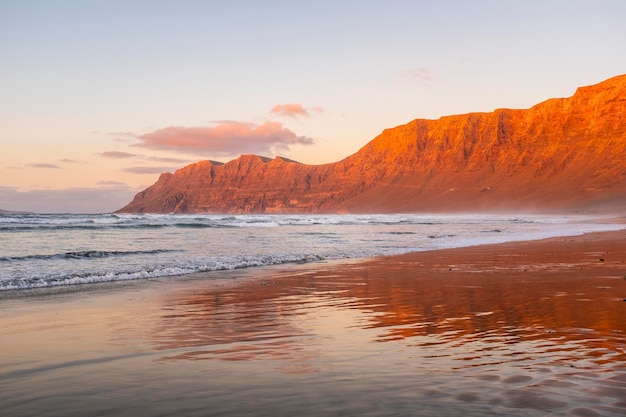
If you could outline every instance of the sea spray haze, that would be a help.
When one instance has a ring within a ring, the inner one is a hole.
[[[398,254],[407,252],[577,234],[590,231],[613,230],[624,227],[582,216],[462,215],[163,215],[108,214],[92,215],[33,215],[1,214],[0,219],[0,290],[7,290],[172,276],[197,272],[248,268],[289,263]]]

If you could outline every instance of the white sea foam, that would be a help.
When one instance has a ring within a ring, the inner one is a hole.
[[[585,232],[620,229],[624,226],[582,216],[456,215],[170,215],[103,214],[99,215],[0,215],[0,237],[3,243],[0,253],[0,290],[28,288],[170,276],[197,272],[222,270],[328,259],[355,258],[396,254],[417,251],[580,234]]]

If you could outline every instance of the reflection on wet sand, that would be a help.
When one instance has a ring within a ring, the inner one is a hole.
[[[0,409],[9,416],[108,415],[159,416],[405,416],[626,416],[626,232],[425,253],[360,262],[296,265],[258,271],[232,271],[228,273],[109,286],[96,286],[91,290],[3,300],[0,316]]]
[[[520,252],[519,247],[481,247],[457,251],[442,251],[315,269],[286,270],[261,281],[251,281],[227,288],[210,288],[174,294],[167,299],[159,325],[153,331],[153,343],[164,353],[161,360],[275,361],[277,371],[292,373],[360,372],[379,384],[392,386],[405,378],[427,398],[452,397],[454,401],[494,407],[488,410],[530,409],[576,415],[624,415],[626,411],[626,285],[625,251],[597,252],[573,243],[566,247],[541,247]],[[426,376],[435,382],[427,389],[413,380]]]

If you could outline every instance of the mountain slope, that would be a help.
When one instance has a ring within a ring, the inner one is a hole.
[[[548,211],[622,208],[626,202],[626,74],[592,86],[578,88],[573,97],[547,100],[526,110],[499,109],[489,113],[475,113],[443,117],[437,120],[417,120],[385,131],[354,154],[339,162],[322,165],[305,165],[283,158],[270,159],[252,155],[244,155],[225,164],[204,161],[184,167],[173,174],[163,174],[154,185],[139,193],[120,212],[217,212],[221,213],[332,212],[371,212],[533,210]]]

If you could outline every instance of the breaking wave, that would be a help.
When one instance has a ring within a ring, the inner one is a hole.
[[[165,214],[33,215],[0,215],[0,290],[33,288],[162,277],[193,273],[325,260],[393,255],[408,252],[572,235],[593,231],[621,229],[625,226],[583,216],[522,216],[466,214],[452,215],[418,215],[406,214],[384,215],[213,215],[192,214],[178,215]]]

